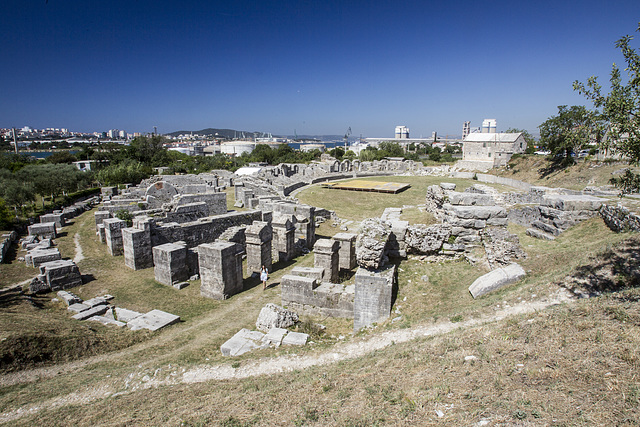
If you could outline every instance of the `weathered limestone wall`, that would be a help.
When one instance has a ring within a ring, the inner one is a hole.
[[[262,217],[261,211],[258,210],[235,212],[203,218],[197,221],[182,224],[172,223],[161,225],[156,227],[152,227],[151,236],[152,247],[161,244],[182,241],[186,243],[189,248],[195,247],[201,244],[213,242],[227,229],[234,226],[247,225],[251,224],[255,221],[259,221]]]
[[[632,231],[633,232],[640,232],[640,215],[636,214],[620,204],[616,206],[608,205],[603,205],[600,210],[600,215],[610,229],[616,232]]]
[[[355,289],[354,285],[346,286],[340,284],[326,283],[321,284],[314,278],[291,275],[284,275],[281,280],[281,290],[282,304],[292,309],[310,314],[346,318],[352,318],[354,314],[354,301]]]
[[[7,234],[3,234],[0,238],[0,263],[2,263],[9,249],[11,244],[17,239],[17,232],[13,231]]]
[[[374,323],[382,321],[389,317],[391,310],[396,283],[396,269],[395,265],[387,265],[383,269],[375,271],[367,270],[363,268],[358,269],[355,276],[354,324],[354,331],[357,331]]]

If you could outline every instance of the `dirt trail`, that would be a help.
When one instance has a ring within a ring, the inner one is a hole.
[[[81,234],[77,233],[74,235],[75,251],[75,256],[73,260],[76,264],[85,259],[80,242],[80,235]]]
[[[320,353],[300,356],[296,355],[285,355],[268,359],[263,358],[252,361],[243,362],[243,366],[234,369],[230,364],[211,366],[202,365],[188,369],[176,366],[157,375],[161,368],[151,374],[143,370],[135,371],[123,376],[116,381],[106,382],[98,382],[79,393],[74,393],[45,400],[33,405],[28,405],[0,414],[0,422],[7,422],[48,409],[69,405],[86,404],[108,397],[165,385],[194,383],[217,380],[239,379],[262,375],[269,375],[339,362],[360,357],[393,344],[406,342],[423,337],[441,335],[459,328],[471,328],[521,314],[531,313],[574,300],[573,296],[563,288],[559,288],[557,292],[548,298],[541,300],[524,302],[498,311],[492,315],[457,323],[446,322],[393,331],[389,331],[356,340],[338,344]],[[0,378],[0,384],[5,385],[34,381],[42,376],[49,377],[83,366],[126,354],[127,350],[114,354],[101,356],[82,361],[24,372],[11,378]],[[163,340],[173,338],[174,333],[162,337]],[[139,351],[141,346],[134,346],[131,351]],[[200,328],[206,321],[192,325]],[[124,387],[117,387],[114,382],[121,383]],[[153,345],[155,341],[142,344]]]

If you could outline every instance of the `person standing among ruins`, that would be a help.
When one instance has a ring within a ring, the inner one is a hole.
[[[264,265],[262,265],[260,275],[260,279],[262,282],[263,286],[263,290],[265,290],[267,286],[268,275],[268,271]]]

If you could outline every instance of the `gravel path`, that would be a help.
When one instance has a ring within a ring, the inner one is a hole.
[[[76,264],[85,259],[80,242],[80,237],[79,233],[74,234],[75,252],[75,256],[73,260]]]
[[[524,302],[498,311],[492,315],[457,323],[445,322],[408,329],[389,331],[352,341],[337,344],[324,352],[302,356],[294,355],[285,355],[272,358],[263,358],[252,361],[243,362],[243,366],[234,369],[230,364],[212,366],[202,365],[188,369],[173,365],[169,370],[158,369],[150,375],[148,371],[134,371],[123,377],[117,383],[124,384],[124,388],[114,386],[114,382],[98,382],[80,392],[57,397],[40,402],[36,405],[29,405],[0,414],[0,422],[6,422],[39,412],[43,409],[51,409],[68,405],[88,404],[100,399],[164,385],[186,384],[220,380],[239,379],[262,375],[270,375],[317,366],[326,365],[360,357],[393,344],[402,343],[423,337],[441,335],[460,328],[465,329],[499,321],[512,316],[540,311],[555,305],[570,302],[575,298],[563,288],[559,288],[557,292],[548,298],[540,300]],[[56,367],[45,368],[50,373],[55,374]],[[98,359],[107,360],[107,354]],[[76,362],[80,367],[83,362]]]

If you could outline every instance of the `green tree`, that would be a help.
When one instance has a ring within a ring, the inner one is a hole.
[[[572,106],[568,108],[565,104],[558,107],[558,114],[549,118],[539,126],[540,132],[540,146],[550,151],[553,156],[562,164],[566,165],[576,163],[572,155],[576,153],[590,142],[594,141],[597,142],[601,139],[601,117],[597,111],[591,111],[583,106]]]
[[[16,212],[16,214],[23,209],[25,204],[35,201],[35,193],[33,183],[26,181],[20,181],[15,179],[3,182],[2,196],[9,206],[12,206]]]
[[[573,88],[593,102],[595,108],[602,108],[603,116],[607,123],[607,137],[603,144],[604,148],[611,148],[627,157],[630,163],[637,166],[640,162],[640,49],[633,49],[630,44],[633,39],[631,35],[625,35],[616,42],[615,47],[621,49],[626,65],[627,78],[624,82],[619,67],[613,63],[610,79],[610,90],[609,94],[604,94],[596,76],[590,77],[585,84],[578,81],[573,82]],[[623,188],[623,192],[640,191],[640,184],[635,186],[628,184],[640,183],[640,179],[627,176],[623,183],[622,177],[618,179],[612,179],[612,183]],[[636,31],[640,32],[640,22]]]
[[[10,227],[12,223],[13,217],[10,211],[5,202],[1,197],[0,200],[0,229],[6,229]]]

